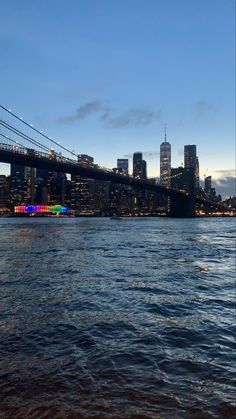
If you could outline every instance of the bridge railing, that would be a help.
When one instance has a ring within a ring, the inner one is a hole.
[[[36,150],[23,147],[15,145],[11,145],[3,143],[0,143],[0,149],[11,152],[12,153],[26,155],[30,155],[41,158],[49,160],[53,160],[64,163],[69,162],[78,165],[78,162],[71,160],[73,159],[68,159],[63,156],[58,155],[54,155],[53,157],[48,153],[41,152]]]

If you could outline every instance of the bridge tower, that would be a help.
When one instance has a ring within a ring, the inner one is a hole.
[[[175,218],[191,218],[195,217],[195,198],[192,194],[191,196],[187,195],[183,195],[183,196],[179,195],[175,195],[170,198],[170,209],[169,216]]]

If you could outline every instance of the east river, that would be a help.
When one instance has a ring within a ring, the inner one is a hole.
[[[235,302],[235,219],[226,218],[178,219],[157,218],[112,220],[107,218],[0,218],[0,417],[12,419],[40,418],[196,418],[235,418]]]

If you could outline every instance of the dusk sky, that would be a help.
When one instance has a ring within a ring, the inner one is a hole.
[[[109,167],[116,167],[116,159],[131,155],[136,151],[142,151],[147,162],[149,176],[159,176],[159,148],[164,136],[164,127],[167,123],[167,138],[172,146],[172,166],[176,167],[183,162],[183,148],[185,144],[197,144],[201,177],[211,174],[217,182],[218,192],[234,194],[233,182],[235,159],[235,0],[48,0],[32,1],[0,0],[0,48],[1,54],[0,103],[78,153],[85,153],[94,157],[96,163]],[[9,167],[0,163],[0,173],[7,173]]]

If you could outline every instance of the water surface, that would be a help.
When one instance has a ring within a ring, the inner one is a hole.
[[[0,226],[0,418],[232,418],[236,416],[235,404],[234,358],[235,342],[235,238],[235,219],[196,219],[178,220],[161,218],[112,220],[108,219],[50,218],[9,219],[1,218]]]

